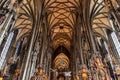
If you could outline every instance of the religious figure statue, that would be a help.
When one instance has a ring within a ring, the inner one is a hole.
[[[32,76],[30,80],[35,80],[35,76]]]
[[[78,74],[75,74],[75,80],[79,80],[80,79]]]
[[[100,56],[95,56],[93,57],[94,65],[95,66],[97,73],[97,77],[96,75],[97,79],[98,80],[109,80],[108,77],[108,75],[106,69],[104,68],[104,64],[103,64],[101,59]]]
[[[48,80],[48,76],[46,75],[41,76],[37,75],[33,75],[35,76],[32,76],[30,80]]]
[[[51,72],[53,72],[55,77],[56,80],[58,75],[58,71],[59,70],[55,69],[50,68]]]
[[[7,9],[1,9],[0,12],[0,25],[3,23],[6,17],[5,15],[7,14],[9,10]]]
[[[37,74],[39,73],[35,72],[34,76],[32,76],[30,80],[43,80],[42,77],[43,76],[41,76]]]
[[[43,68],[41,67],[39,67],[37,72],[35,72],[34,76],[32,76],[30,80],[48,80],[48,78],[47,74],[43,74]]]
[[[13,80],[19,80],[20,69],[16,69],[13,77]]]
[[[2,24],[5,19],[5,16],[4,15],[0,15],[0,26]]]
[[[83,80],[88,80],[89,78],[89,72],[86,65],[82,65],[80,71],[81,76]]]

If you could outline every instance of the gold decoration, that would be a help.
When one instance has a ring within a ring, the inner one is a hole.
[[[42,67],[39,67],[38,70],[37,75],[43,76],[41,75],[43,75],[43,71]]]
[[[88,78],[88,74],[86,73],[82,73],[82,78],[87,79]]]
[[[83,64],[81,71],[80,70],[82,78],[86,80],[87,78],[88,80],[88,71],[86,66],[84,65]]]
[[[0,80],[3,80],[2,76],[1,78],[0,76]]]
[[[79,77],[77,73],[75,76],[76,80],[79,80]]]
[[[108,74],[104,65],[102,61],[100,56],[99,55],[95,55],[93,58],[93,62],[96,68],[96,75],[97,73],[96,77],[98,78],[102,78],[99,80],[111,80],[108,78]]]

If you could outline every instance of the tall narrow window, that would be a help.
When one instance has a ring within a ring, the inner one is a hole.
[[[14,36],[14,32],[11,32],[8,37],[4,47],[0,56],[0,68],[1,70],[4,65],[4,62],[9,48],[13,37]]]
[[[113,33],[112,31],[111,36],[113,41],[116,49],[120,57],[120,43],[114,31]]]

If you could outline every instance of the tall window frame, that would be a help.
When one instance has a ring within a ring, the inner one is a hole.
[[[117,36],[115,32],[112,32],[111,35],[112,40],[114,44],[117,54],[118,52],[119,58],[120,56],[120,43]]]

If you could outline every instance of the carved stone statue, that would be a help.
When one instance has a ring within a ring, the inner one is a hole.
[[[30,80],[48,80],[48,78],[47,74],[43,74],[43,68],[41,67],[39,67],[37,72],[35,72],[34,76],[32,76]]]
[[[95,56],[93,57],[94,65],[95,66],[97,73],[96,71],[97,75],[96,78],[97,76],[97,80],[110,80],[108,78],[108,74],[105,68],[104,69],[104,64],[103,64],[101,59],[100,56]]]
[[[79,80],[80,79],[78,74],[75,74],[75,80]]]

